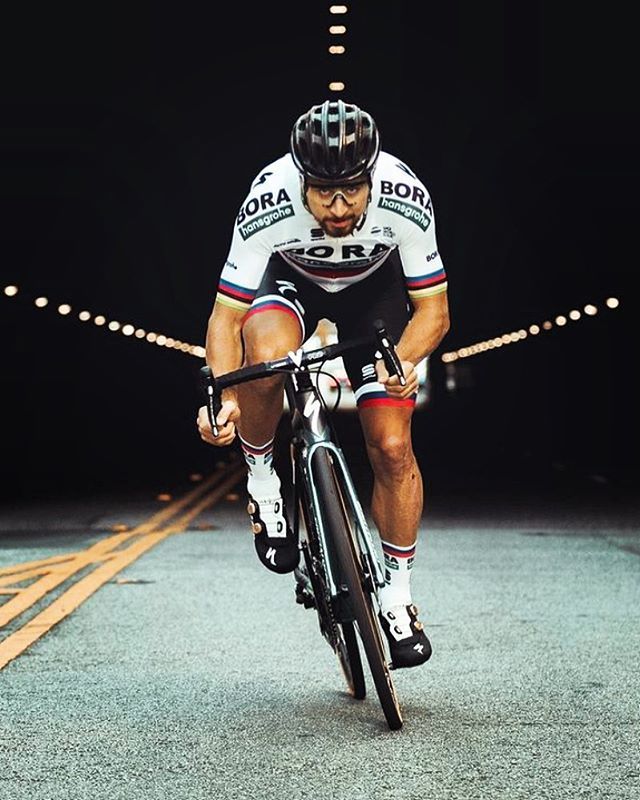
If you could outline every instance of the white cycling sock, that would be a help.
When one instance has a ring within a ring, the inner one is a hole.
[[[253,444],[239,436],[242,451],[248,468],[249,476],[261,480],[267,480],[274,475],[273,458],[273,452],[274,440],[273,438],[264,444],[260,445]]]
[[[412,603],[411,594],[411,575],[416,549],[416,543],[407,547],[401,547],[381,539],[385,568],[385,585],[380,592],[380,601],[383,611],[395,606],[405,606]]]
[[[253,445],[240,437],[241,446],[248,468],[247,491],[259,505],[259,513],[266,529],[267,537],[286,537],[287,529],[281,494],[281,482],[273,466],[273,439],[261,446]]]

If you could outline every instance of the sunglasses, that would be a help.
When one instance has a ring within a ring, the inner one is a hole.
[[[350,184],[330,186],[306,184],[306,192],[311,191],[312,195],[325,207],[330,208],[338,196],[341,196],[346,205],[353,206],[362,195],[362,190],[368,186],[368,182],[361,182],[356,184]]]

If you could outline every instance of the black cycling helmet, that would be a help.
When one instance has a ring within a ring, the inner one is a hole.
[[[378,157],[380,149],[380,138],[376,124],[371,116],[357,106],[340,100],[328,101],[312,106],[307,112],[299,117],[292,129],[290,141],[290,151],[297,168],[309,182],[324,185],[356,182],[369,177]]]

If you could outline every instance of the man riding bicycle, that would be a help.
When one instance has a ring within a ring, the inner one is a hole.
[[[297,119],[291,132],[289,152],[266,166],[257,175],[239,211],[207,329],[206,360],[214,375],[233,371],[240,366],[278,358],[298,349],[313,333],[320,319],[331,319],[341,340],[366,334],[376,319],[383,319],[396,344],[407,384],[389,375],[372,347],[363,347],[343,358],[356,401],[374,479],[371,514],[380,536],[385,563],[385,585],[380,591],[381,617],[395,667],[410,667],[426,662],[432,651],[411,596],[410,582],[423,506],[423,479],[412,448],[411,423],[419,381],[415,366],[436,349],[449,329],[446,274],[436,244],[434,212],[428,190],[404,162],[381,149],[379,132],[372,116],[355,105],[339,100],[314,105]],[[218,437],[213,435],[205,406],[199,409],[197,423],[202,440],[221,447],[231,444],[237,431],[248,469],[248,508],[257,556],[268,569],[280,573],[292,572],[299,563],[298,543],[288,523],[279,478],[273,466],[274,437],[283,409],[283,378],[274,377],[226,389],[217,419]]]

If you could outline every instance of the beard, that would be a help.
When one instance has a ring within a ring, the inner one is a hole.
[[[356,227],[358,220],[354,217],[349,217],[343,220],[340,220],[341,223],[349,223],[337,227],[337,224],[329,219],[324,219],[318,222],[325,234],[333,238],[341,238],[351,234]]]

